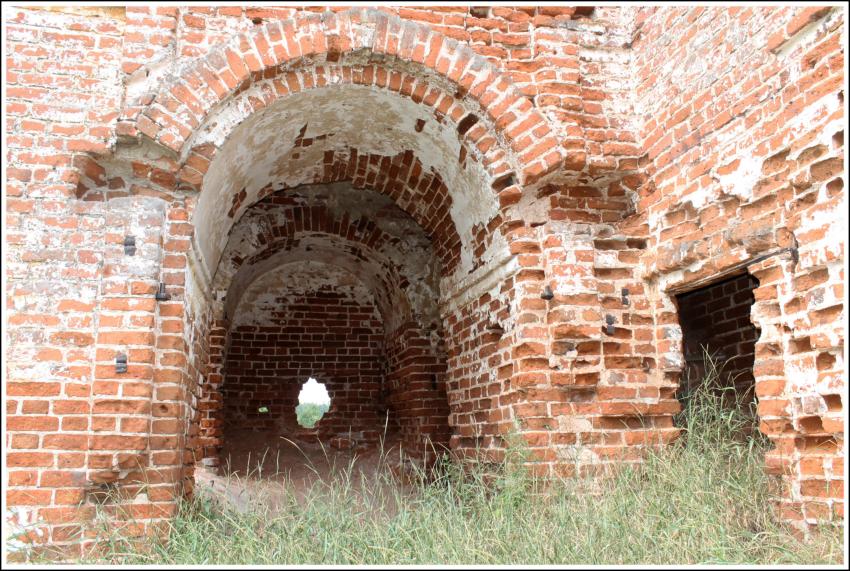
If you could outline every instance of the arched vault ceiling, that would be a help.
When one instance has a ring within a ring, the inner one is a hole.
[[[459,237],[461,265],[471,267],[475,227],[485,226],[498,212],[498,204],[483,168],[462,146],[456,129],[438,121],[428,108],[391,92],[359,85],[344,85],[301,92],[282,99],[249,117],[236,126],[228,125],[226,116],[211,125],[205,136],[220,147],[206,175],[194,216],[197,241],[203,258],[211,270],[216,266],[224,251],[232,225],[260,196],[264,189],[291,188],[324,180],[328,158],[353,153],[381,161],[406,153],[415,158],[422,171],[438,178],[447,190],[446,196],[426,197],[416,188],[397,191],[399,205],[434,237],[441,232],[452,232]],[[435,215],[446,210],[447,221]]]
[[[274,268],[253,281],[240,298],[234,313],[233,326],[271,324],[281,317],[280,311],[300,297],[324,291],[339,295],[344,299],[352,300],[363,306],[375,306],[376,302],[368,285],[346,269],[336,265],[330,265],[318,260],[305,260],[294,260]]]
[[[246,211],[232,230],[213,284],[223,302],[224,316],[234,318],[245,292],[266,273],[288,263],[313,260],[344,269],[368,287],[382,313],[388,331],[412,318],[427,328],[438,322],[439,268],[430,242],[420,227],[387,197],[370,191],[354,189],[344,182],[330,185],[314,185],[270,195]]]

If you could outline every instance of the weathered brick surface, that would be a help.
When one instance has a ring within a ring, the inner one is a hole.
[[[239,323],[241,294],[279,268],[324,262],[348,273],[307,305],[330,324],[329,301],[355,282],[370,292],[369,345],[381,364],[368,372],[369,418],[388,407],[409,444],[447,443],[457,455],[483,449],[498,457],[505,433],[517,430],[530,445],[539,474],[596,473],[622,462],[638,462],[644,446],[675,438],[676,394],[685,363],[676,297],[745,272],[757,280],[749,321],[758,329],[752,370],[761,429],[775,445],[766,465],[786,483],[779,508],[802,529],[843,515],[845,384],[844,336],[845,116],[845,11],[836,7],[407,7],[357,8],[131,6],[124,8],[13,8],[6,12],[6,320],[7,502],[15,517],[44,531],[40,538],[78,554],[82,527],[105,484],[136,496],[131,506],[144,523],[170,516],[176,495],[191,492],[194,463],[216,459],[228,408],[240,409],[233,357],[257,323]],[[117,354],[127,355],[127,372],[115,372]],[[136,238],[136,253],[124,253],[126,237]],[[335,430],[359,415],[345,412]],[[169,299],[154,299],[161,283]]]
[[[762,429],[777,444],[768,467],[785,475],[786,495],[781,507],[788,519],[810,523],[828,513],[843,515],[843,427],[832,419],[844,415],[839,393],[844,391],[844,238],[840,231],[844,214],[844,149],[843,40],[845,36],[843,11],[835,9],[744,7],[718,12],[708,8],[691,10],[643,10],[638,13],[636,65],[643,83],[641,89],[648,184],[639,192],[638,212],[627,224],[646,233],[649,245],[643,259],[644,275],[662,291],[683,291],[745,267],[759,282],[750,321],[761,331],[755,346],[754,372]],[[661,296],[658,303],[659,339],[678,337],[670,300]],[[657,345],[672,372],[681,367],[678,342],[668,348],[662,341]],[[816,473],[807,472],[809,454],[822,459],[826,468]],[[694,45],[711,46],[712,57],[698,58]],[[818,486],[831,490],[825,494],[808,493]],[[664,66],[664,61],[681,61],[681,66]]]

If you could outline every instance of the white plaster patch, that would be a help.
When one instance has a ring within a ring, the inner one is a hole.
[[[754,157],[751,153],[742,153],[737,170],[725,175],[717,175],[718,186],[725,194],[737,196],[746,201],[752,196],[752,190],[762,177],[763,158]],[[687,200],[691,202],[696,209],[700,209],[709,203],[711,199],[715,197],[717,193],[712,191],[712,187],[708,186],[688,195]]]
[[[783,140],[790,142],[799,138],[802,134],[812,131],[814,125],[818,125],[826,118],[841,110],[843,106],[838,93],[832,93],[827,96],[821,98],[813,104],[803,109],[787,126],[787,133]],[[840,118],[818,128],[819,137],[818,142],[828,147],[831,143],[831,137],[833,133],[844,128],[842,119]],[[791,158],[796,158],[801,150]]]

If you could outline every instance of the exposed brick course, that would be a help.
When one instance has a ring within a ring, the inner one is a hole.
[[[307,295],[280,300],[268,323],[260,325],[240,324],[232,329],[227,349],[227,359],[224,374],[227,379],[222,391],[225,407],[225,426],[293,432],[298,432],[295,410],[302,385],[312,376],[327,386],[331,400],[331,408],[316,427],[322,439],[350,433],[359,440],[375,441],[383,421],[379,417],[383,346],[383,330],[375,304],[365,305],[339,292],[320,290]],[[270,410],[266,413],[258,412],[264,406]]]

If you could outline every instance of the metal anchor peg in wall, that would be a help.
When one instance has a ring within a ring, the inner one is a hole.
[[[115,359],[115,372],[119,374],[127,372],[128,368],[127,359],[127,355],[123,354],[124,353],[119,353]]]
[[[170,299],[170,295],[165,290],[165,284],[161,282],[159,285],[159,289],[155,295],[155,299],[158,301],[166,301]]]
[[[134,236],[127,235],[129,236],[125,236],[123,243],[125,255],[134,256],[136,252],[136,240]]]
[[[615,331],[614,325],[616,321],[613,315],[609,314],[605,316],[606,328],[606,335],[613,335]]]

